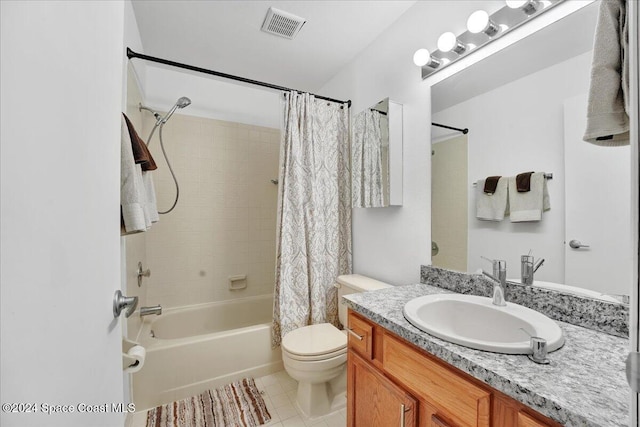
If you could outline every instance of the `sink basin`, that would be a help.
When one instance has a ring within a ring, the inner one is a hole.
[[[530,354],[530,335],[546,339],[548,352],[559,349],[564,343],[563,333],[558,324],[546,316],[538,312],[517,304],[509,303],[504,307],[494,306],[490,298],[469,295],[451,294],[439,294],[419,297],[408,301],[404,308],[404,316],[414,326],[434,336],[453,343],[480,350],[509,354]]]

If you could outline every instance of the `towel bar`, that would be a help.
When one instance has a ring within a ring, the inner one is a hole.
[[[544,176],[546,180],[552,180],[553,178],[553,173],[544,173]],[[472,186],[477,186],[477,181],[472,183]]]

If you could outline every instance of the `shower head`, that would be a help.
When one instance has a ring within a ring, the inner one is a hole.
[[[180,97],[168,113],[160,120],[159,121],[163,124],[165,124],[178,108],[182,109],[191,104],[191,100],[189,98],[185,97]]]
[[[191,104],[191,100],[187,97],[180,97],[176,103],[176,104],[178,108],[183,108]]]

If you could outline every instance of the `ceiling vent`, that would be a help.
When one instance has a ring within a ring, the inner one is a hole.
[[[270,6],[262,26],[262,31],[290,39],[294,38],[306,22],[306,20],[300,17],[284,11],[271,7]]]

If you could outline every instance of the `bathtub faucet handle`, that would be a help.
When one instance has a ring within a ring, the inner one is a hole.
[[[142,262],[138,262],[137,275],[137,279],[138,287],[141,287],[143,277],[150,277],[151,273],[150,269],[148,269],[144,270],[143,267]]]

